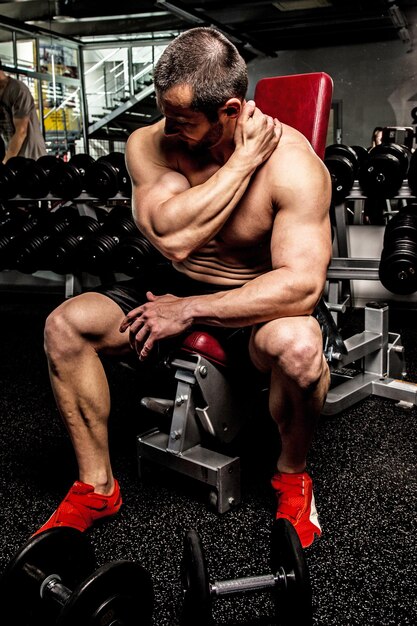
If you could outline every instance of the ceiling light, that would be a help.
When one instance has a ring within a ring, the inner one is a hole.
[[[166,16],[170,14],[168,11],[158,11],[154,12],[141,13],[123,14],[117,14],[105,16],[100,16],[78,17],[74,17],[67,15],[57,15],[53,16],[53,20],[57,22],[84,22],[111,21],[125,19],[146,19],[152,17],[157,17]]]
[[[271,4],[281,11],[286,11],[303,10],[319,8],[331,7],[333,3],[328,0],[282,0],[284,1],[274,2]]]

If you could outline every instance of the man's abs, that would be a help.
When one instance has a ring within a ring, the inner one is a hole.
[[[185,261],[173,264],[177,270],[184,273],[192,279],[210,283],[234,287],[242,285],[271,269],[269,243],[255,245],[248,247],[230,248],[220,241],[213,241],[203,248],[189,256]]]

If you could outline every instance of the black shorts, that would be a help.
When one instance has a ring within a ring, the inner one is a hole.
[[[195,280],[190,278],[186,275],[174,269],[171,264],[165,263],[145,270],[134,278],[108,285],[104,284],[93,288],[92,291],[100,292],[108,297],[118,304],[122,309],[126,313],[147,301],[146,292],[151,291],[156,295],[163,295],[168,293],[180,297],[185,297],[193,295],[201,295],[219,292],[231,289],[222,285],[215,285]]]
[[[166,263],[153,267],[149,270],[145,270],[134,278],[107,285],[105,284],[94,287],[91,291],[102,293],[118,304],[125,314],[147,301],[146,292],[151,291],[156,295],[163,295],[168,293],[180,297],[185,297],[193,295],[202,295],[230,290],[230,287],[197,281],[174,269],[171,264]],[[233,362],[249,360],[248,349],[248,343],[251,332],[251,327],[237,328],[216,327],[200,324],[188,329],[187,334],[196,330],[204,331],[217,338],[228,354],[234,354]],[[182,337],[162,341],[169,351],[182,342]],[[163,349],[163,345],[158,347]]]

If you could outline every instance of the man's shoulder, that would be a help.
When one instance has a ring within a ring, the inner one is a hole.
[[[283,124],[283,132],[279,143],[274,153],[274,158],[277,164],[279,163],[284,166],[294,164],[295,161],[299,164],[297,168],[310,167],[314,167],[315,164],[320,166],[322,161],[315,152],[307,138],[298,130],[290,126]]]

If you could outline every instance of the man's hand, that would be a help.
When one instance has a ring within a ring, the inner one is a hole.
[[[236,150],[246,151],[249,158],[258,166],[268,159],[277,146],[282,134],[282,125],[277,119],[262,113],[256,106],[254,101],[250,100],[244,104],[243,108],[236,125],[234,136]]]
[[[120,332],[124,332],[129,328],[129,341],[131,346],[137,353],[141,361],[146,359],[154,346],[156,341],[181,334],[191,325],[192,320],[185,318],[185,299],[176,297],[170,294],[160,296],[156,296],[151,292],[147,292],[148,302],[130,311],[123,320],[120,326]]]

